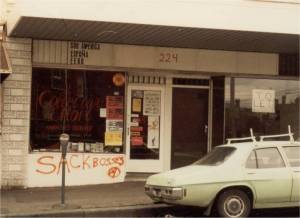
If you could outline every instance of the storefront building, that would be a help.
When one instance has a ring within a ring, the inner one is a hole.
[[[2,186],[43,187],[60,185],[61,158],[59,136],[63,132],[70,134],[66,167],[67,173],[66,185],[79,185],[123,182],[128,172],[143,173],[151,173],[160,172],[189,164],[200,158],[215,146],[226,142],[226,138],[248,136],[250,127],[256,136],[270,134],[284,133],[290,125],[296,139],[300,138],[299,121],[299,101],[300,97],[299,76],[299,31],[295,25],[287,26],[279,32],[269,25],[262,31],[261,27],[232,30],[220,29],[215,26],[192,27],[177,23],[171,25],[144,22],[140,24],[141,20],[120,22],[113,16],[108,19],[90,20],[67,11],[64,18],[57,14],[53,17],[41,16],[44,7],[38,4],[35,12],[27,10],[16,3],[7,7],[20,13],[16,23],[10,20],[12,15],[7,16],[8,36],[4,42],[11,64],[12,72],[1,81],[2,101],[1,105],[2,137]],[[298,2],[289,2],[280,4],[283,14],[291,10],[290,17],[280,20],[282,24],[295,18],[294,13],[299,7]],[[249,2],[245,0],[245,4],[253,4],[263,10],[276,7],[276,13],[280,12],[275,3]],[[145,11],[149,5],[137,4],[135,10]],[[194,4],[184,3],[188,9],[192,10]],[[117,4],[113,2],[105,6],[114,8]],[[74,5],[86,7],[79,0]],[[48,8],[56,4],[48,2]],[[202,3],[206,7],[210,7],[209,3]],[[220,4],[225,9],[229,6]]]

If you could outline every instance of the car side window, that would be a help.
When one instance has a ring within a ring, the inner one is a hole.
[[[285,167],[285,165],[281,155],[278,149],[276,148],[264,148],[260,149],[256,149],[256,151],[257,165],[259,169],[264,168],[280,168]]]
[[[286,146],[284,147],[283,147],[289,162],[290,166],[293,167],[300,167],[300,146]]]
[[[246,164],[246,168],[254,169],[259,167],[257,165],[257,160],[255,151],[252,151],[247,160]]]

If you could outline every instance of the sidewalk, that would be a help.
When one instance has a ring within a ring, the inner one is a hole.
[[[159,205],[154,205],[151,199],[144,194],[144,187],[145,181],[126,181],[121,183],[96,185],[70,187],[66,187],[65,198],[66,207],[62,208],[60,206],[61,196],[60,187],[42,188],[34,188],[14,190],[1,190],[1,216],[57,216],[60,214],[64,214],[68,216],[71,214],[87,214],[87,211],[96,213],[100,211],[108,213],[110,210],[114,210],[116,214],[120,209],[125,208],[137,209],[141,207],[149,208],[154,207],[159,207]]]

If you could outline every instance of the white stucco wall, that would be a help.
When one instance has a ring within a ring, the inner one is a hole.
[[[296,0],[283,1],[241,0],[141,0],[73,0],[9,0],[10,3],[8,15],[8,30],[11,31],[20,16],[57,18],[115,22],[159,25],[203,28],[265,32],[293,34],[300,34],[300,1]]]

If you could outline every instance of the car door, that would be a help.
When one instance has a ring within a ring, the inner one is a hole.
[[[251,183],[256,192],[256,196],[255,203],[268,203],[289,202],[291,193],[292,185],[292,178],[291,171],[286,167],[282,157],[277,147],[268,147],[266,148],[258,148],[252,151],[247,161],[246,166],[246,176],[247,180]]]
[[[288,161],[289,166],[291,170],[292,176],[292,188],[291,201],[294,202],[300,202],[300,146],[283,146],[283,149]]]

